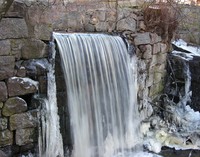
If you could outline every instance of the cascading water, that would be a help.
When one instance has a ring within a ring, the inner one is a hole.
[[[67,92],[67,96],[68,100],[67,104],[69,108],[73,146],[73,157],[104,157],[119,156],[124,157],[133,148],[139,143],[139,134],[137,130],[139,123],[137,104],[137,89],[136,80],[136,61],[134,58],[130,58],[125,44],[120,37],[98,34],[66,34],[54,33],[53,35],[58,47],[60,54],[65,77]]]
[[[58,114],[57,102],[56,95],[56,88],[54,71],[54,60],[53,60],[48,69],[49,70],[48,75],[48,86],[47,93],[48,91],[47,99],[40,100],[42,101],[41,118],[41,126],[39,140],[39,156],[42,157],[64,157],[63,146],[62,141],[62,137],[60,133],[59,119]],[[55,58],[55,48],[53,45],[52,50],[52,57]]]

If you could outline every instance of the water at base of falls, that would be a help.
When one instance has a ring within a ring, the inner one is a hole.
[[[67,34],[53,33],[61,58],[62,65],[64,72],[66,84],[68,101],[67,104],[69,108],[73,146],[72,157],[112,157],[116,156],[123,157],[128,156],[129,151],[136,146],[140,142],[140,138],[138,130],[139,120],[137,105],[137,96],[136,61],[134,57],[130,58],[124,41],[119,37],[100,34]]]

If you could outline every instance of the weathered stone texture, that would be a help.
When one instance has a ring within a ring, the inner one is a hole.
[[[21,113],[26,111],[27,109],[27,105],[26,101],[19,97],[12,97],[14,98],[10,98],[6,101],[2,111],[2,114],[5,116],[10,116],[17,113]]]
[[[23,38],[28,37],[28,31],[26,23],[24,19],[12,18],[3,18],[0,22],[0,39],[17,38]]]
[[[8,121],[7,118],[0,118],[0,131],[7,129],[7,125]]]
[[[12,145],[13,143],[13,132],[12,132],[7,129],[8,130],[0,131],[0,146]]]
[[[22,52],[21,57],[24,59],[31,59],[42,58],[47,57],[47,47],[45,43],[40,40],[32,39],[31,40],[27,40],[25,44],[22,48]]]
[[[6,101],[6,100],[8,96],[7,89],[5,82],[0,82],[0,101]]]
[[[15,58],[12,56],[0,56],[0,80],[6,79],[14,75],[14,74]]]
[[[25,129],[20,129],[16,130],[16,134],[15,138],[16,140],[16,144],[20,146],[25,145],[31,143],[35,141],[35,136],[34,138],[35,132],[35,128],[27,128]]]
[[[124,19],[123,19],[119,21],[118,20],[117,26],[117,30],[120,31],[124,31],[128,30],[134,32],[136,32],[136,21],[132,18],[126,18]]]
[[[0,56],[2,56],[9,55],[11,50],[11,45],[9,40],[0,40]]]
[[[38,87],[38,82],[35,81],[29,78],[13,77],[11,78],[9,78],[7,84],[8,88],[8,92],[9,96],[15,96],[24,95],[32,93],[35,93],[37,91]]]
[[[37,117],[37,111],[32,111],[28,112],[19,114],[15,114],[10,117],[10,130],[13,130],[27,128],[36,127],[38,122]]]
[[[150,33],[146,32],[147,33],[138,33],[134,40],[135,45],[137,45],[150,44],[151,42]]]

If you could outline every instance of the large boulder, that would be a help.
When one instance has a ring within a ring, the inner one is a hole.
[[[0,80],[6,79],[14,75],[14,74],[15,58],[12,56],[0,56]]]
[[[2,114],[5,116],[10,116],[17,113],[21,113],[26,111],[27,109],[27,105],[26,101],[19,97],[12,97],[14,98],[10,98],[6,101],[2,110]]]
[[[15,77],[11,77],[10,79],[9,77],[7,84],[8,88],[8,92],[9,96],[15,96],[24,95],[32,93],[35,93],[38,89],[38,82],[33,80],[29,78]]]
[[[34,111],[30,111],[25,113],[17,114],[12,115],[9,120],[10,120],[10,130],[14,130],[27,128],[36,127],[38,123],[37,112],[35,109]]]

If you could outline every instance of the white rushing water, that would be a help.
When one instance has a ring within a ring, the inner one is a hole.
[[[47,88],[48,86],[47,93],[48,91],[47,99],[44,99],[43,101],[41,119],[41,127],[39,139],[39,156],[42,157],[64,157],[62,138],[62,137],[60,133],[60,129],[58,111],[57,104],[56,91],[55,74],[54,76],[55,69],[54,71],[55,62],[54,64],[55,52],[55,48],[53,44],[52,47],[53,52],[52,53],[53,57],[52,64],[49,65],[49,71],[47,75],[48,79],[48,83]]]
[[[135,146],[140,143],[140,138],[138,128],[139,124],[137,104],[137,78],[132,74],[136,73],[136,59],[130,57],[127,51],[126,45],[120,37],[100,34],[68,34],[54,33],[53,35],[57,43],[60,54],[65,76],[68,102],[70,117],[73,146],[73,157],[112,157],[116,156],[124,157],[128,155]]]

